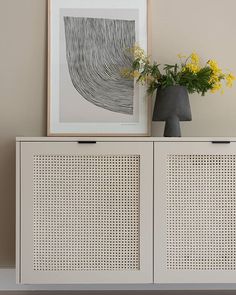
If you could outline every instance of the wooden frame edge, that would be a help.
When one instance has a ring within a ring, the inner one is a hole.
[[[153,4],[153,0],[147,0],[147,51],[148,55],[151,55],[152,53],[152,18]],[[147,97],[148,101],[148,106],[147,104],[148,110],[148,118],[147,116],[148,122],[148,136],[151,136],[152,134],[152,95],[148,95]]]
[[[50,113],[51,91],[51,83],[50,79],[51,75],[51,50],[50,46],[51,38],[51,0],[46,0],[48,1],[47,4],[47,23],[48,27],[47,34],[47,43],[48,41],[47,48],[47,71],[47,136],[51,136],[50,131]]]

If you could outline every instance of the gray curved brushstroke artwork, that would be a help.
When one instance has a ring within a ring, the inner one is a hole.
[[[129,80],[121,77],[121,72],[122,68],[132,67],[132,59],[130,55],[125,52],[125,49],[133,46],[135,42],[135,21],[104,19],[77,17],[68,17],[64,17],[66,45],[66,51],[68,67],[72,83],[75,88],[83,98],[97,106],[110,111],[129,115],[133,115],[133,107],[134,85],[133,80]]]

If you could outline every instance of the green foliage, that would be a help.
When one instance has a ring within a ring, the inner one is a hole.
[[[167,87],[176,85],[185,86],[190,94],[196,92],[203,95],[209,90],[214,93],[222,88],[221,80],[226,80],[226,87],[231,87],[236,77],[231,73],[225,75],[218,66],[217,62],[213,60],[209,60],[204,66],[201,66],[200,57],[194,52],[188,57],[183,62],[182,58],[185,57],[179,54],[180,63],[170,64],[166,64],[160,69],[161,65],[155,62],[151,64],[149,57],[145,54],[143,49],[138,46],[134,46],[130,51],[133,55],[134,58],[131,69],[125,69],[122,75],[128,78],[136,78],[137,82],[147,85],[147,90],[150,95],[158,88],[162,88],[163,89]]]
[[[169,86],[178,85],[185,86],[190,94],[196,92],[204,95],[208,90],[212,89],[212,84],[209,82],[212,74],[212,70],[208,67],[201,68],[196,74],[188,69],[183,70],[182,67],[180,70],[178,64],[170,65],[166,64],[163,69],[164,74],[161,74],[157,64],[154,69],[150,69],[149,73],[146,71],[145,73],[141,73],[140,77],[136,80],[140,80],[141,76],[149,74],[155,78],[148,85],[148,93],[151,94],[159,87],[163,89]]]

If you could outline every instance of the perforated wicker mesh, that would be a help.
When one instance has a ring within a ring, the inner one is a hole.
[[[73,155],[69,156],[59,155],[35,155],[33,172],[34,186],[33,216],[34,220],[34,259],[33,264],[34,270],[45,271],[54,271],[77,270],[83,271],[96,270],[138,270],[140,261],[139,244],[139,199],[140,155],[88,156]]]
[[[236,155],[168,155],[167,160],[167,269],[176,270],[236,270],[236,159]]]

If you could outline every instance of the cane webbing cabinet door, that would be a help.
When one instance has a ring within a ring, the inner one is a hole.
[[[18,282],[23,283],[33,284],[112,283],[153,283],[153,277],[153,147],[152,142],[64,142],[21,142],[19,146],[20,188],[18,207],[18,238],[19,244],[18,259]]]
[[[173,142],[155,142],[154,155],[154,205],[154,279],[154,283],[234,283],[236,276],[236,142]]]

